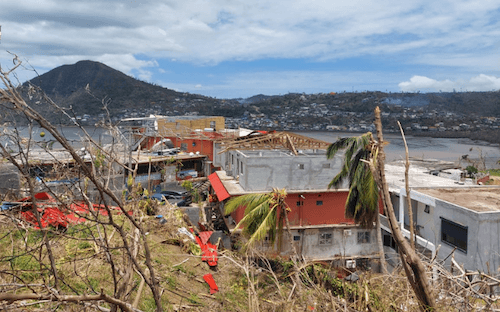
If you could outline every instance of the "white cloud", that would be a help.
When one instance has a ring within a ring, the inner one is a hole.
[[[449,92],[454,90],[459,91],[485,91],[500,90],[500,78],[487,75],[481,74],[466,80],[460,80],[452,81],[447,79],[439,81],[437,80],[422,76],[414,76],[408,81],[402,82],[398,84],[399,88],[403,91],[408,92],[413,92],[418,90],[427,91],[438,91]]]
[[[9,49],[13,47],[33,57],[43,54],[51,56],[63,55],[142,54],[173,58],[196,63],[215,63],[230,59],[243,59],[248,60],[266,57],[292,57],[335,58],[375,53],[392,53],[400,50],[416,52],[420,49],[463,50],[495,40],[499,34],[493,32],[499,28],[497,15],[500,4],[496,1],[481,1],[475,4],[470,1],[412,1],[408,3],[394,0],[380,1],[361,0],[348,2],[298,0],[292,2],[259,0],[240,2],[223,0],[151,1],[71,1],[67,0],[21,1],[8,0],[2,6],[0,17],[3,21],[4,37],[2,44]]]
[[[500,60],[498,56],[498,38],[500,34],[500,4],[498,0],[411,1],[381,0],[328,1],[320,0],[269,1],[265,0],[236,1],[222,0],[166,0],[120,1],[78,0],[3,0],[0,12],[3,33],[0,48],[14,52],[28,59],[40,72],[84,59],[100,61],[127,74],[135,74],[143,80],[153,79],[150,68],[157,67],[158,72],[170,70],[158,68],[156,61],[163,58],[198,65],[212,65],[227,61],[246,61],[267,58],[310,59],[324,61],[336,61],[348,58],[369,56],[392,60],[403,67],[412,65],[445,66],[462,70],[471,76],[481,72],[490,75],[500,75]],[[431,84],[447,87],[449,82],[442,80]],[[0,54],[2,64],[10,59]],[[407,88],[412,88],[417,83],[410,80]],[[378,79],[387,81],[387,77],[377,76]],[[429,83],[422,79],[418,83]]]

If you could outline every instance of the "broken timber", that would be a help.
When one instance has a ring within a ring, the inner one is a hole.
[[[298,155],[298,149],[327,149],[330,143],[289,132],[272,132],[267,134],[263,134],[251,135],[230,140],[219,140],[215,142],[221,144],[222,150],[217,154],[221,154],[234,149],[244,150],[261,149],[287,149],[293,152],[294,155]]]

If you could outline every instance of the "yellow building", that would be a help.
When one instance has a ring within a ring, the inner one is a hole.
[[[220,116],[172,116],[170,117],[159,117],[157,120],[157,126],[158,131],[161,136],[167,136],[173,133],[186,134],[197,129],[205,130],[203,129],[213,129],[213,131],[217,131],[225,129],[225,118]]]

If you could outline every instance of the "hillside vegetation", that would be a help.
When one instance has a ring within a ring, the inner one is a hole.
[[[485,92],[393,93],[376,91],[324,93],[311,94],[295,93],[268,96],[260,94],[246,99],[220,99],[176,91],[153,84],[137,80],[101,63],[92,61],[81,61],[74,64],[60,66],[23,84],[25,91],[29,84],[39,87],[60,106],[71,109],[78,115],[88,114],[92,116],[103,112],[102,107],[104,101],[112,116],[120,116],[127,112],[135,112],[140,116],[150,113],[173,115],[181,115],[189,113],[196,113],[202,115],[221,115],[227,117],[242,117],[244,113],[265,114],[268,118],[286,111],[299,112],[302,107],[322,104],[329,110],[370,114],[377,105],[385,112],[398,111],[400,107],[422,108],[429,112],[434,110],[450,112],[462,116],[473,116],[500,117],[500,95],[499,91]],[[321,115],[302,122],[311,124],[321,121]],[[39,110],[45,110],[57,115],[53,110],[45,107],[38,107]],[[56,120],[62,120],[52,115],[48,117]]]

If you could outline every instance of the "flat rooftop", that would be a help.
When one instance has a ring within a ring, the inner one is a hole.
[[[457,181],[447,178],[436,176],[429,174],[429,169],[417,166],[411,164],[409,170],[409,182],[410,188],[431,187],[452,187],[460,185]],[[405,187],[405,169],[404,164],[386,164],[385,169],[386,181],[391,189],[400,189]]]
[[[442,200],[479,212],[493,212],[500,211],[500,187],[470,187],[440,188],[418,188],[416,191],[436,198]]]
[[[181,152],[175,155],[157,155],[149,153],[136,151],[131,153],[115,151],[114,154],[117,160],[123,163],[128,163],[130,159],[129,157],[132,156],[132,162],[143,163],[167,161],[176,160],[202,159],[207,157],[202,154],[189,153]],[[67,150],[60,150],[46,151],[42,149],[34,149],[30,151],[29,156],[30,163],[43,164],[71,163],[75,162],[72,156]],[[86,162],[90,161],[89,156],[83,156],[80,150],[76,150]]]
[[[264,193],[269,192],[272,190],[264,191],[245,191],[241,186],[238,180],[231,176],[227,175],[223,169],[222,171],[216,171],[216,173],[229,195],[234,196],[247,194]],[[287,193],[291,194],[298,193],[304,194],[309,193],[317,193],[332,192],[330,193],[339,192],[343,192],[348,191],[348,189],[342,188],[337,189],[333,188],[329,189],[325,187],[324,189],[300,190],[294,190],[286,189]]]

